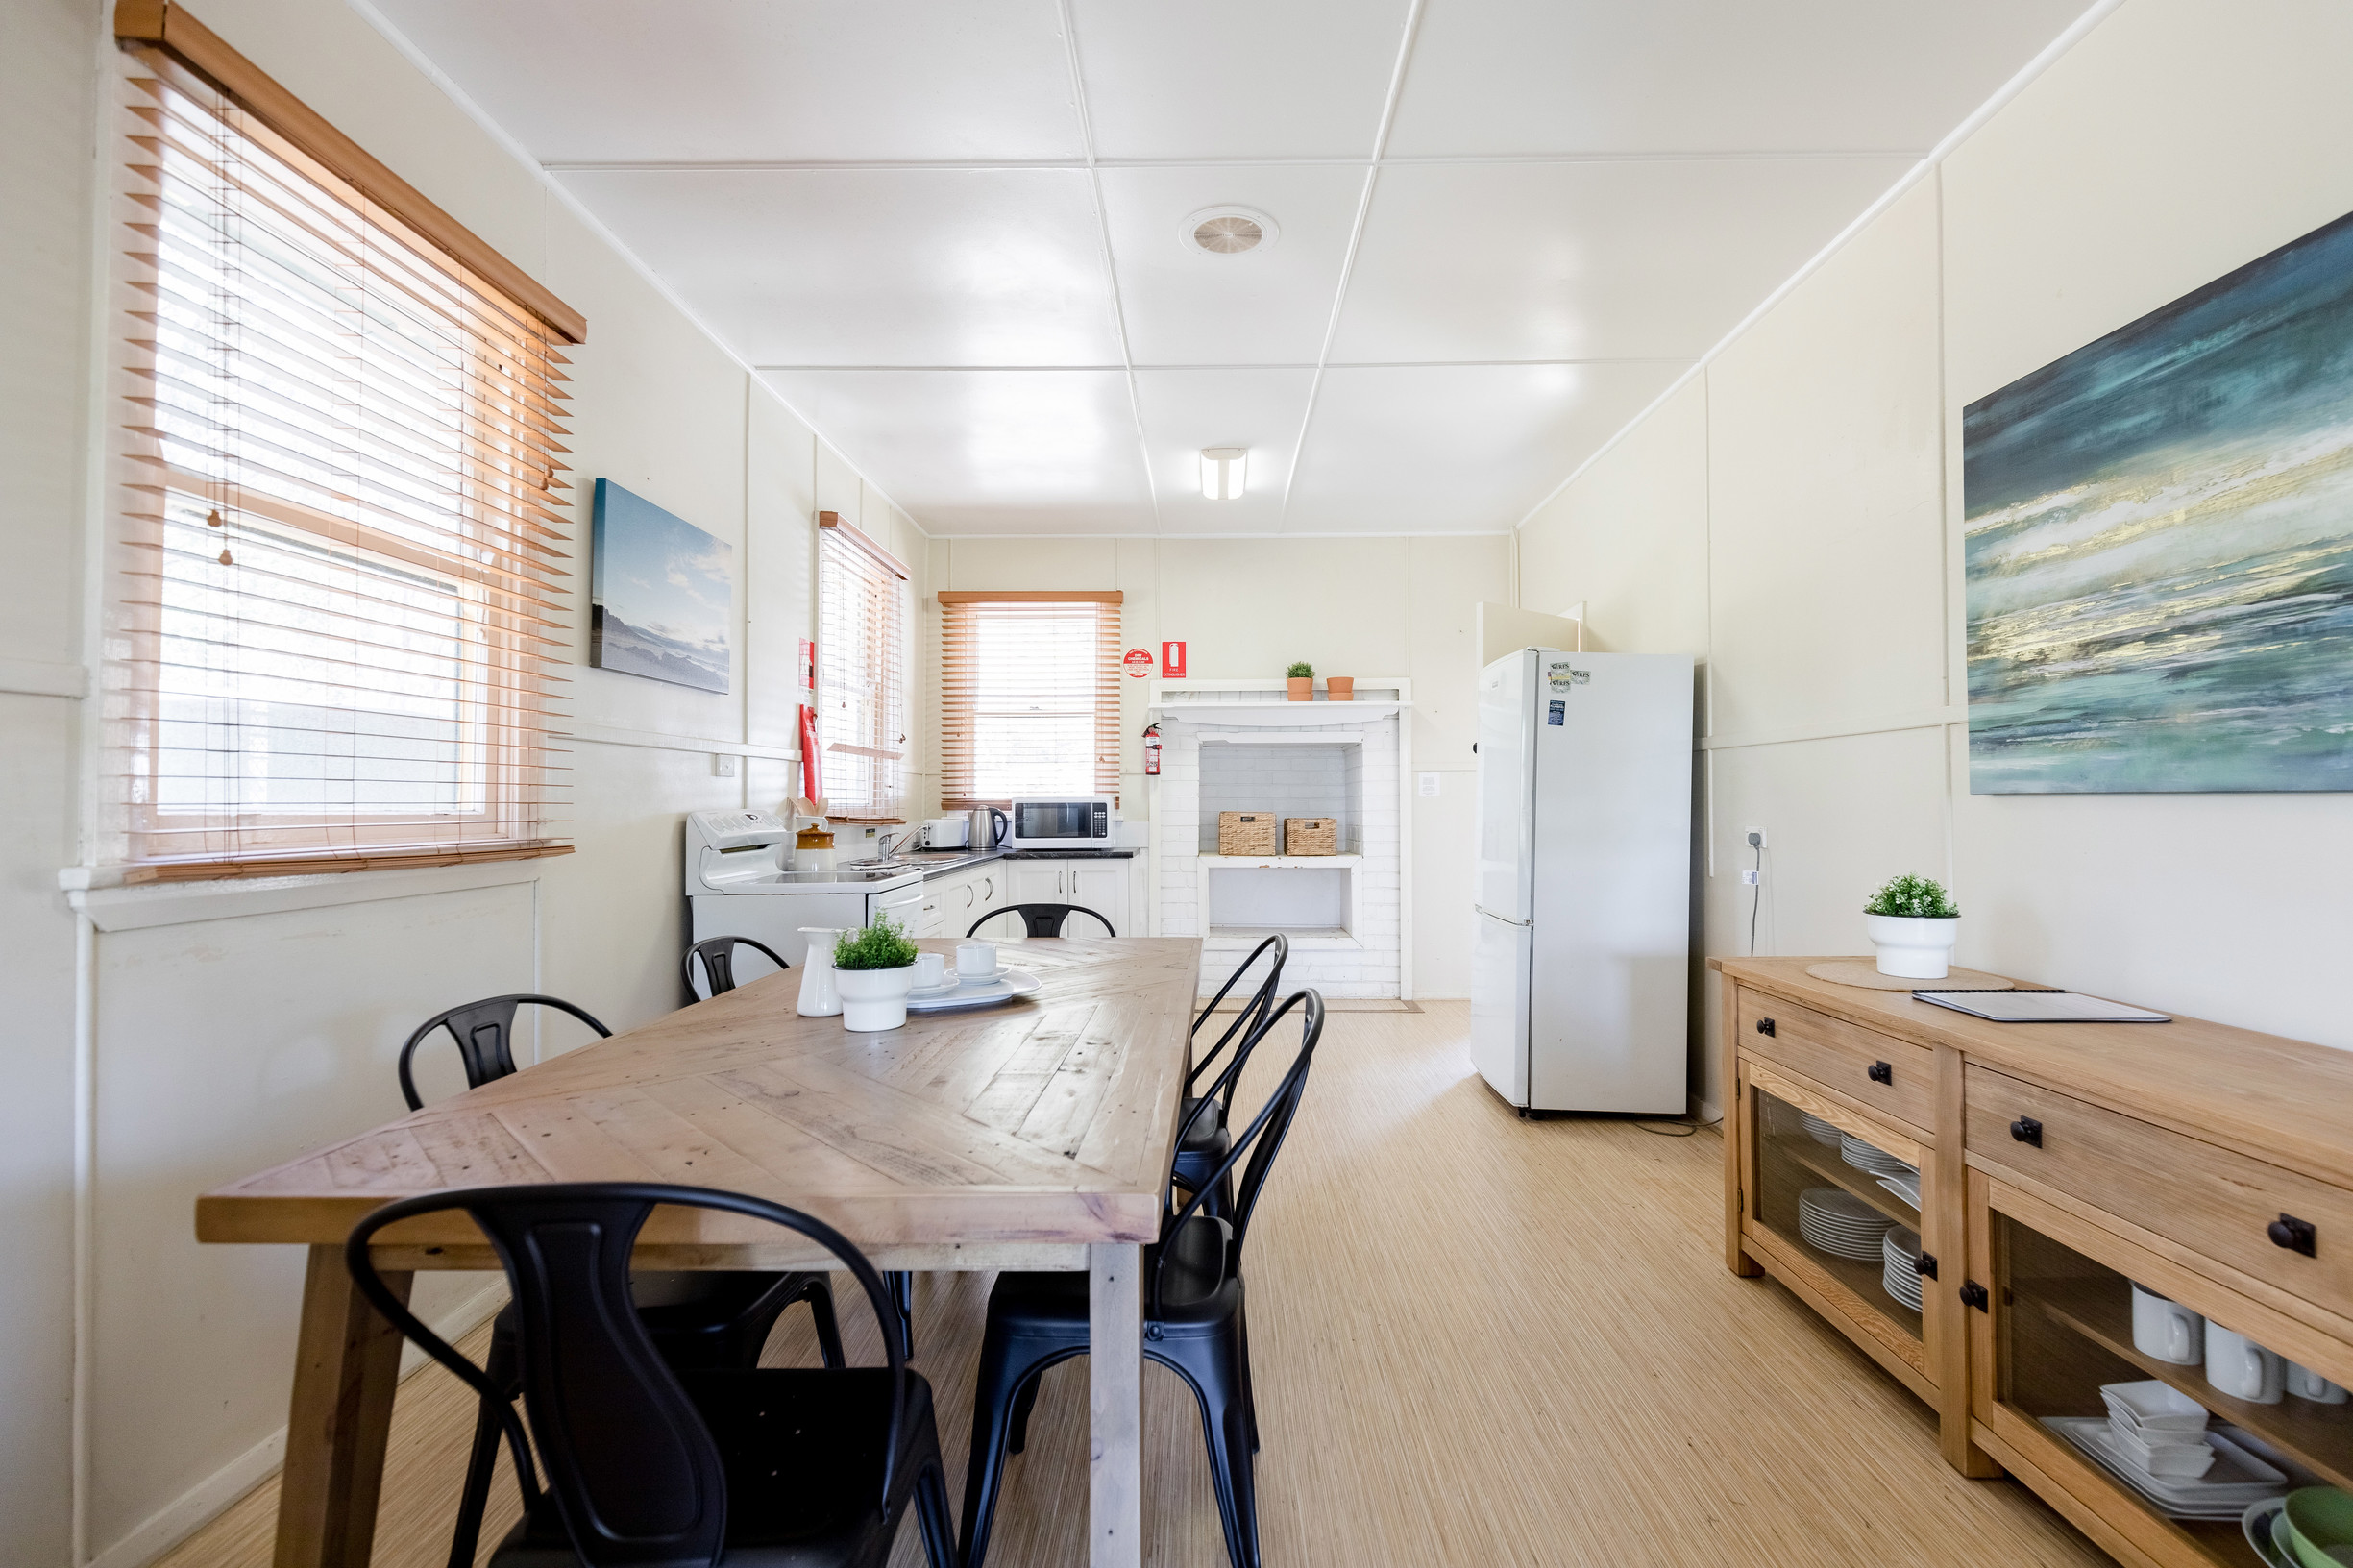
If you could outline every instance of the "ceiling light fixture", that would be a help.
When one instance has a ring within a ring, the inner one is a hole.
[[[1203,498],[1213,501],[1229,501],[1240,499],[1245,490],[1247,449],[1217,448],[1202,450],[1200,453],[1200,481]]]
[[[1197,210],[1186,217],[1180,231],[1180,244],[1192,253],[1224,258],[1263,254],[1272,248],[1280,233],[1279,227],[1269,215],[1256,208],[1235,206],[1217,206]]]

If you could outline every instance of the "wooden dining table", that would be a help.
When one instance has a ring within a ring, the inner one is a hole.
[[[397,1333],[355,1290],[342,1252],[352,1225],[380,1205],[423,1193],[516,1183],[653,1180],[748,1193],[813,1213],[846,1233],[880,1270],[1084,1270],[1091,1276],[1090,1559],[1094,1568],[1138,1568],[1141,1556],[1140,1249],[1156,1239],[1171,1166],[1200,968],[1198,939],[1068,939],[1008,943],[1005,956],[1042,980],[1036,993],[993,1010],[912,1016],[897,1031],[853,1034],[838,1017],[797,1016],[798,971],[772,975],[207,1193],[195,1205],[201,1242],[308,1246],[274,1559],[276,1568],[366,1568],[402,1347]],[[797,1235],[738,1215],[663,1207],[647,1221],[633,1262],[655,1270],[822,1268],[834,1260]],[[462,1211],[387,1227],[373,1248],[387,1284],[404,1301],[417,1270],[497,1270],[497,1257]],[[952,954],[953,942],[927,939],[920,946]]]

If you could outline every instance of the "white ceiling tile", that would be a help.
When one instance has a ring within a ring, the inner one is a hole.
[[[1123,371],[1046,371],[827,370],[762,367],[761,378],[930,533],[1149,532],[1154,516]]]
[[[1680,365],[1426,366],[1326,371],[1299,462],[1285,526],[1291,532],[1491,532],[1512,527],[1580,462],[1625,426],[1683,371]]]
[[[1105,169],[1101,179],[1131,352],[1140,364],[1313,363],[1321,351],[1366,172],[1361,166],[1228,166]],[[1238,204],[1267,214],[1278,227],[1273,243],[1238,256],[1214,256],[1185,243],[1186,218],[1212,205]]]
[[[1134,0],[1075,0],[1072,8],[1089,114],[1099,158],[1370,158],[1409,11],[1405,0],[1194,0],[1187,5],[1139,4]]]
[[[563,182],[735,351],[754,363],[934,365],[1116,364],[1120,357],[1096,211],[1085,173],[1067,170],[866,170],[571,171]]]
[[[1910,165],[1896,159],[1713,159],[1547,163],[1391,165],[1383,169],[1333,352],[1336,361],[1696,357],[1826,243]]]
[[[1082,153],[1064,41],[1054,0],[697,0],[691,5],[640,0],[378,0],[378,9],[468,95],[543,162],[620,160],[1020,159],[1072,158]]]
[[[1184,368],[1140,370],[1137,377],[1144,442],[1157,481],[1161,526],[1166,532],[1274,533],[1282,527],[1284,496],[1290,478],[1292,458],[1314,377],[1308,369]],[[1199,452],[1210,447],[1247,448],[1246,491],[1238,501],[1212,502],[1200,495]]]
[[[1592,0],[1427,0],[1388,151],[1395,156],[1660,152],[1928,151],[2076,18],[2086,0],[1808,0],[1804,5],[1765,5],[1716,0],[1649,0],[1643,4],[1602,4]]]

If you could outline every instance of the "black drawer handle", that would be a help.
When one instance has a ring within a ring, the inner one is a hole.
[[[1776,1023],[1772,1017],[1760,1017],[1755,1022],[1754,1026],[1757,1033],[1768,1036],[1774,1036],[1776,1032]]]
[[[1923,1252],[1914,1259],[1914,1265],[1917,1273],[1924,1278],[1934,1279],[1938,1276],[1938,1261],[1933,1255]]]
[[[2010,1124],[2010,1133],[2014,1139],[2039,1148],[2043,1146],[2043,1124],[2036,1118],[2022,1116]]]
[[[2316,1256],[2316,1228],[2313,1223],[2283,1213],[2267,1227],[2267,1234],[2275,1245],[2309,1257]]]
[[[1872,1081],[1892,1087],[1892,1066],[1883,1060],[1873,1064],[1868,1069],[1868,1077]]]
[[[1963,1304],[1982,1311],[1990,1311],[1990,1298],[1985,1286],[1976,1282],[1967,1281],[1959,1287],[1958,1296]]]

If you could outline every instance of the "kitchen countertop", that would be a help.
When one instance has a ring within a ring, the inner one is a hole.
[[[895,858],[920,870],[927,881],[985,863],[1001,860],[1122,859],[1132,859],[1140,852],[1132,849],[1052,851],[996,849],[981,851],[950,848],[912,850]]]

